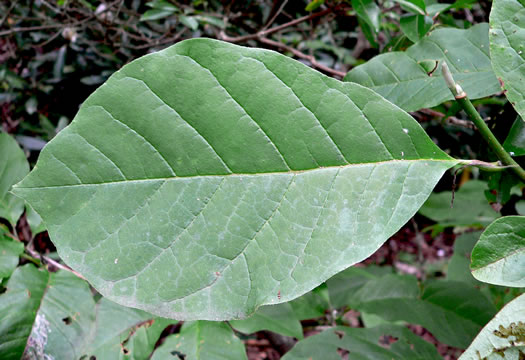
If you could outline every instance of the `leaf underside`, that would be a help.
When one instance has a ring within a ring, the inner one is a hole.
[[[163,51],[140,58],[122,68],[86,100],[73,122],[45,147],[34,170],[12,192],[28,201],[43,219],[62,259],[111,300],[169,318],[220,320],[246,317],[260,305],[286,302],[314,288],[333,275],[370,255],[418,210],[444,172],[457,162],[438,149],[411,117],[370,90],[356,84],[333,80],[291,59],[271,51],[245,48],[209,39],[183,41]]]
[[[478,242],[473,249],[471,267],[473,276],[480,281],[503,286],[525,287],[525,216],[507,216],[498,219],[488,226],[482,234]]]
[[[506,359],[518,359],[523,356],[525,349],[524,341],[525,327],[525,293],[518,297],[506,305],[481,331],[469,347],[461,356],[458,360],[464,360],[487,359],[491,360]]]
[[[461,29],[444,28],[435,30],[404,52],[392,52],[379,55],[364,64],[352,69],[345,77],[345,81],[355,82],[368,87],[377,92],[406,111],[414,111],[424,108],[436,106],[448,100],[452,100],[453,96],[443,80],[438,62],[446,61],[455,79],[472,99],[489,96],[502,91],[492,69],[489,55],[488,24],[482,23],[465,30]]]

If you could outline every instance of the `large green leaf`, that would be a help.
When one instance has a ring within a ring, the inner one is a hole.
[[[525,293],[506,305],[482,330],[469,347],[461,356],[458,360],[473,360],[486,359],[490,360],[509,359],[521,359],[525,351]]]
[[[350,302],[351,307],[364,312],[378,315],[389,321],[397,321],[401,320],[421,325],[431,332],[439,341],[460,348],[466,348],[482,327],[487,323],[497,310],[479,290],[467,283],[447,281],[434,281],[425,285],[424,290],[420,292],[416,278],[412,276],[389,275],[369,281],[355,293]]]
[[[260,305],[286,302],[314,288],[333,275],[370,255],[418,210],[444,172],[457,162],[438,149],[411,117],[370,90],[356,84],[341,82],[323,75],[294,60],[271,51],[245,48],[210,39],[195,39],[179,43],[163,51],[140,58],[122,68],[85,101],[72,124],[57,135],[42,152],[34,170],[12,191],[27,200],[43,219],[62,259],[89,280],[103,295],[123,305],[140,308],[162,316],[183,319],[221,320],[246,317]]]
[[[232,330],[226,323],[203,321],[186,322],[182,327],[180,333],[176,335],[169,336],[161,346],[154,353],[152,360],[176,359],[199,360],[240,360],[247,359],[246,352],[244,345],[235,335]]]
[[[490,51],[492,59],[492,66],[497,77],[501,80],[502,88],[506,90],[505,94],[522,118],[525,114],[525,53],[525,5],[522,1],[516,0],[493,0],[490,16],[490,24],[491,28],[489,33],[490,43]]]
[[[382,54],[373,58],[365,64],[355,67],[346,75],[345,80],[358,83],[374,90],[406,111],[414,111],[423,108],[436,106],[445,101],[453,98],[442,77],[438,62],[445,60],[448,64],[455,79],[472,99],[488,96],[500,92],[500,87],[492,69],[489,56],[488,24],[484,23],[473,26],[467,30],[447,28],[437,29],[417,43],[410,47],[404,52],[394,52]]]
[[[488,226],[479,239],[472,252],[471,263],[472,274],[478,280],[498,285],[520,287],[525,287],[525,216],[507,216],[498,219]]]
[[[6,133],[0,132],[0,217],[8,220],[11,225],[15,226],[19,218],[22,214],[24,210],[24,201],[7,192],[11,186],[21,180],[29,171],[29,165],[25,155],[14,139]]]
[[[38,269],[31,265],[26,265],[16,269],[7,284],[7,291],[0,296],[0,359],[20,359],[23,354],[26,359],[88,359],[94,357],[101,359],[148,359],[161,332],[168,324],[168,319],[156,319],[153,315],[137,310],[123,307],[103,298],[96,304],[87,283],[68,272],[49,273]]]
[[[403,359],[423,359],[428,360],[441,359],[434,346],[417,336],[408,329],[404,327],[389,325],[385,325],[372,328],[352,328],[340,326],[328,329],[319,334],[307,338],[298,342],[282,359],[287,360],[341,360],[341,350],[348,354],[346,359],[353,360],[380,360]]]

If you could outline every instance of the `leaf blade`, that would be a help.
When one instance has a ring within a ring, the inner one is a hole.
[[[62,259],[85,276],[101,293],[117,302],[171,318],[220,320],[246,317],[260,305],[286,302],[314,288],[335,273],[368,256],[422,205],[440,176],[457,162],[439,150],[412,118],[365,87],[328,78],[295,61],[273,52],[243,48],[212,40],[199,39],[182,42],[162,52],[135,60],[114,75],[84,103],[73,123],[50,142],[39,158],[39,166],[13,191],[27,199],[44,220]],[[354,249],[346,231],[367,245]],[[75,240],[81,225],[90,239]],[[158,78],[159,69],[174,69]],[[385,220],[383,225],[369,222],[373,218]],[[329,247],[325,240],[331,236],[336,239]],[[83,165],[96,164],[97,172]],[[175,84],[185,91],[172,91]],[[252,88],[254,75],[258,86]],[[60,207],[48,206],[59,201]]]
[[[447,61],[456,80],[472,99],[488,96],[500,92],[500,88],[491,66],[489,55],[488,24],[483,23],[474,26],[467,30],[443,28],[432,31],[429,36],[423,39],[403,52],[393,52],[380,55],[365,63],[352,69],[345,77],[345,81],[352,81],[368,87],[382,95],[406,111],[415,111],[423,108],[436,106],[445,101],[453,99],[450,91],[445,84],[439,71],[434,71],[430,77],[427,73],[427,67],[423,65],[430,60],[436,62]]]
[[[523,270],[523,265],[525,262],[525,216],[506,216],[496,220],[487,227],[472,251],[471,271],[473,276],[480,281],[486,282],[497,285],[519,287],[525,287],[525,274]]]

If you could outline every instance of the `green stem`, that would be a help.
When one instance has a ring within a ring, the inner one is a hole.
[[[23,253],[19,256],[30,261],[34,263],[35,265],[40,266],[41,266],[41,262],[33,257],[25,253]]]
[[[467,114],[473,123],[475,124],[484,140],[487,142],[498,158],[503,164],[509,166],[520,179],[525,183],[525,171],[510,155],[503,147],[481,117],[466,94],[460,86],[461,85],[455,83],[449,70],[447,64],[443,61],[442,69],[445,80],[456,100]]]

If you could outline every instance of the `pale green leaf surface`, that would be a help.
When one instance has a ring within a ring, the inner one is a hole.
[[[457,162],[438,149],[411,117],[370,90],[356,84],[341,82],[327,77],[290,58],[271,51],[245,48],[209,39],[195,39],[179,43],[163,51],[140,58],[122,68],[85,101],[72,124],[58,134],[42,152],[34,170],[12,191],[27,200],[43,219],[63,261],[82,274],[105,296],[119,303],[170,318],[226,320],[246,317],[261,305],[286,302],[314,288],[334,274],[369,256],[418,210],[444,172]]]
[[[146,360],[151,353],[160,334],[169,322],[165,319],[158,319],[151,315],[139,310],[122,307],[105,299],[96,304],[87,283],[69,272],[48,273],[37,269],[32,265],[26,265],[16,269],[7,283],[7,291],[0,296],[0,359],[20,359],[22,355],[32,359],[65,359],[95,356],[100,359],[111,359]],[[126,357],[122,350],[124,346],[127,350]]]
[[[519,287],[525,287],[525,216],[506,216],[496,220],[486,228],[472,252],[472,259],[471,263],[472,275],[477,279],[481,281],[497,285]]]
[[[429,77],[427,67],[422,65],[430,60],[436,62],[446,61],[455,79],[462,87],[471,99],[479,98],[492,95],[501,91],[499,84],[491,66],[489,55],[488,24],[482,23],[473,26],[466,30],[461,29],[443,28],[432,31],[429,35],[403,52],[395,52],[387,53],[376,56],[364,64],[354,68],[345,77],[345,81],[351,81],[369,87],[406,111],[415,111],[422,108],[433,107],[453,98],[443,79],[439,67]]]
[[[481,359],[496,360],[502,359],[517,360],[521,358],[525,350],[525,294],[518,297],[509,303],[501,310],[494,317],[482,330],[465,352],[461,356],[458,360],[477,360]]]
[[[349,352],[346,359],[351,360],[381,360],[404,359],[423,359],[428,360],[441,359],[434,346],[417,336],[405,327],[390,325],[383,325],[372,328],[352,328],[340,326],[328,329],[319,334],[308,337],[299,341],[281,360],[338,360],[342,358],[338,350],[343,349]],[[391,336],[398,339],[392,344],[385,343],[385,336]]]
[[[9,277],[18,264],[19,260],[19,256],[24,250],[24,245],[22,242],[13,240],[3,235],[0,228],[0,279],[4,278]]]
[[[439,341],[460,348],[466,348],[479,331],[490,319],[496,313],[496,309],[480,291],[473,286],[467,283],[448,281],[436,281],[427,283],[422,293],[420,293],[416,278],[411,276],[388,275],[370,281],[358,290],[353,297],[349,305],[357,310],[378,315],[389,321],[397,321],[401,320],[411,323],[421,325],[431,332]]]
[[[153,354],[152,360],[177,359],[206,360],[210,359],[217,360],[240,360],[247,359],[246,352],[244,345],[234,334],[228,324],[221,322],[199,321],[190,322],[184,323],[179,334],[167,337],[165,341]]]
[[[516,110],[523,117],[525,114],[525,54],[525,5],[522,1],[516,0],[493,0],[492,7],[489,20],[491,28],[489,33],[492,64],[495,74],[501,81],[503,90],[506,90],[505,94]]]
[[[253,315],[246,319],[240,320],[234,320],[230,321],[230,325],[236,330],[246,334],[251,334],[263,330],[267,330],[287,336],[294,337],[299,339],[303,338],[303,333],[302,326],[294,311],[292,306],[288,303],[282,303],[282,304],[263,306],[258,309]]]

